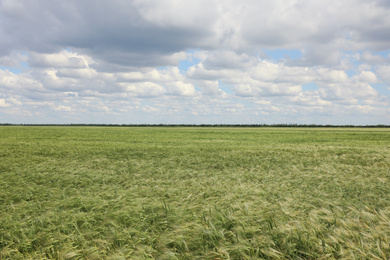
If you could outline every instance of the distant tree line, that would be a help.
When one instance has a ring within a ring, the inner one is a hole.
[[[85,126],[100,127],[249,127],[253,128],[266,127],[309,127],[313,128],[318,127],[323,127],[354,128],[359,128],[363,127],[372,128],[389,128],[390,125],[381,125],[383,124],[375,125],[333,125],[329,124],[325,125],[317,124],[78,124],[80,123],[74,124],[18,124],[4,123],[0,123],[0,126],[71,126],[75,127],[79,126],[83,127]]]

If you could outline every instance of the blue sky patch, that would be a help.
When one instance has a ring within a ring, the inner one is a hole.
[[[229,94],[233,93],[232,88],[229,86],[225,84],[220,81],[218,81],[218,85],[220,89],[224,91],[224,92]]]
[[[193,54],[197,51],[195,50],[190,50],[192,51],[188,51],[185,53],[190,54],[188,59],[182,60],[181,60],[178,67],[181,73],[188,71],[188,69],[192,66],[196,65],[196,64],[200,63],[201,60],[197,59],[198,58],[193,57]]]
[[[1,70],[7,70],[15,74],[19,74],[22,73],[22,69],[18,68],[10,67],[0,67]]]
[[[313,82],[309,83],[307,83],[302,85],[302,89],[303,91],[307,91],[318,90],[318,88],[317,84],[316,84]]]
[[[382,95],[390,95],[390,87],[387,85],[382,83],[378,83],[376,84],[371,84],[371,86],[375,89]]]
[[[381,56],[386,58],[389,57],[390,57],[390,50],[388,50],[384,51],[374,52],[371,54]]]
[[[4,66],[0,66],[0,70],[7,70],[15,74],[19,74],[23,72],[24,71],[29,69],[28,63],[23,61],[24,62],[19,62],[19,66],[15,67]],[[20,53],[23,55],[28,55],[28,53]]]

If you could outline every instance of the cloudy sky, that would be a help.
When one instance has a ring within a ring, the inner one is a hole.
[[[158,123],[217,124],[272,124],[276,123],[299,124],[390,124],[390,1],[386,0],[271,0],[66,0],[0,0],[0,123],[102,123],[113,124]]]

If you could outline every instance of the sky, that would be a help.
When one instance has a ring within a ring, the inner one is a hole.
[[[0,123],[31,124],[281,124],[390,125],[390,0],[324,0],[318,1],[306,0],[115,0],[0,0]]]

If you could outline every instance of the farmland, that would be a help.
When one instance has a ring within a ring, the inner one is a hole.
[[[118,127],[2,126],[0,132],[0,259],[330,259],[390,259],[390,128],[250,128]]]

